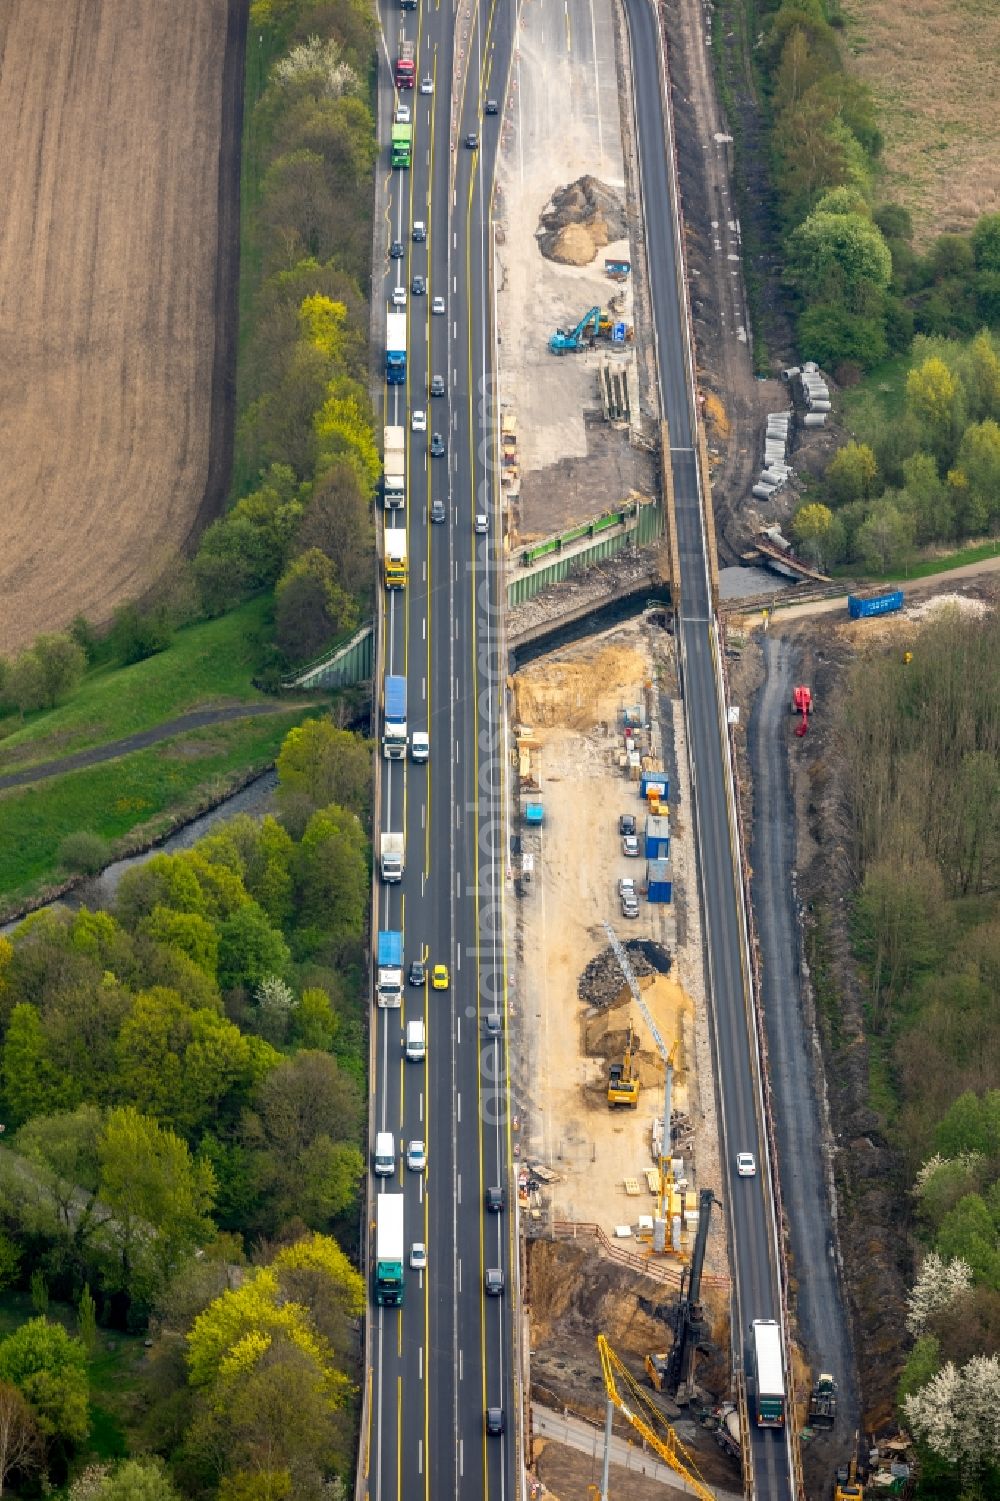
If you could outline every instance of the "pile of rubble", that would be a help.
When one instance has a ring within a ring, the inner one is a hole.
[[[599,1008],[605,1008],[621,1001],[628,991],[628,984],[610,945],[597,954],[585,967],[578,982],[578,996],[584,1003]],[[622,943],[636,979],[668,972],[671,962],[669,954],[662,946],[647,940],[628,940]]]
[[[591,264],[599,249],[626,238],[628,233],[624,202],[620,194],[591,175],[585,175],[573,183],[556,191],[543,213],[536,236],[542,254],[552,261],[581,266]]]

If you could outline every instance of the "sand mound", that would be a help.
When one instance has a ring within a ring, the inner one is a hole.
[[[617,646],[608,646],[570,661],[540,661],[517,673],[514,679],[516,716],[521,723],[537,728],[557,726],[587,730],[607,716],[609,694],[619,685],[622,704],[635,702],[644,677],[644,661],[637,651]]]
[[[556,262],[579,266],[588,265],[605,245],[628,237],[623,200],[616,192],[592,176],[586,175],[566,187],[557,190],[543,212],[536,235],[542,255]]]

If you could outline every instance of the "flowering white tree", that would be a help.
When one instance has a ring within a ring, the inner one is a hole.
[[[356,73],[343,59],[339,43],[333,38],[322,39],[312,35],[306,41],[295,46],[274,67],[274,76],[282,83],[293,82],[303,78],[314,79],[328,97],[338,98],[357,89],[358,81]]]
[[[966,1472],[988,1463],[995,1464],[1000,1458],[1000,1360],[994,1356],[974,1356],[960,1371],[950,1362],[919,1391],[904,1400],[903,1409],[912,1432],[942,1459],[957,1464]]]
[[[930,1252],[923,1261],[913,1288],[907,1297],[908,1311],[906,1326],[909,1332],[916,1337],[923,1332],[930,1317],[972,1286],[972,1271],[967,1262],[959,1257],[946,1262],[935,1252]]]
[[[259,982],[254,993],[254,1000],[259,1009],[275,1017],[289,1017],[294,1003],[294,994],[286,982],[277,976],[271,975],[266,977]]]

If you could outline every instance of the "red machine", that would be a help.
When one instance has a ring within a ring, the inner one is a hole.
[[[800,721],[795,730],[796,736],[802,737],[807,733],[809,716],[814,707],[811,692],[808,686],[800,685],[794,688],[791,707],[793,713],[801,716]]]

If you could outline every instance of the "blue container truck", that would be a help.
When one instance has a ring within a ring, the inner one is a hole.
[[[407,747],[407,693],[406,678],[401,675],[386,674],[384,681],[384,707],[383,752],[387,759],[404,759]]]
[[[848,608],[850,619],[856,619],[874,617],[894,612],[903,608],[904,602],[903,592],[897,588],[878,591],[866,591],[862,593],[848,595]]]
[[[388,384],[404,384],[406,377],[406,313],[390,311],[387,315],[386,358],[386,380]]]
[[[378,934],[376,998],[379,1006],[396,1009],[400,1007],[403,983],[403,936],[401,932],[392,930],[380,930]]]

